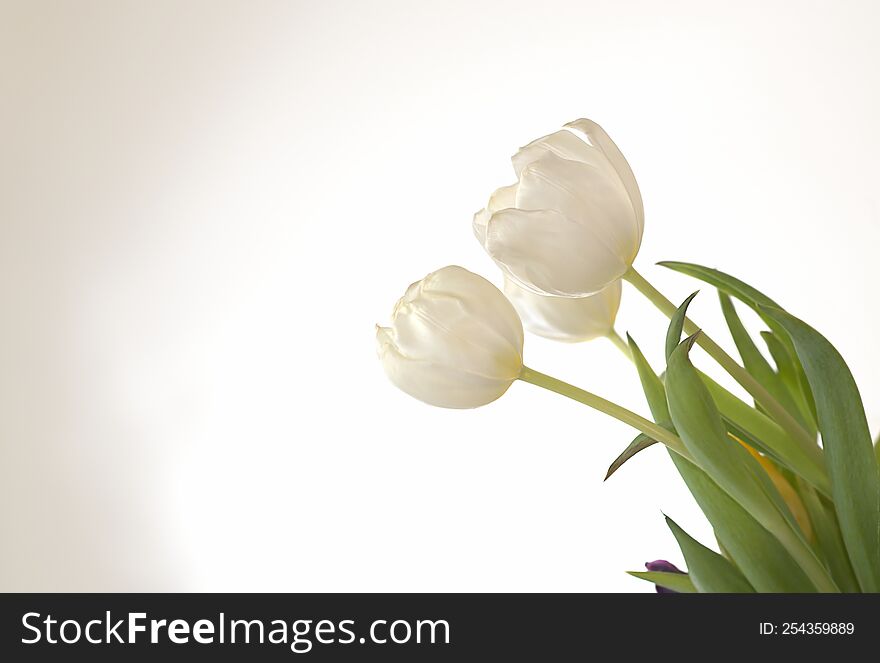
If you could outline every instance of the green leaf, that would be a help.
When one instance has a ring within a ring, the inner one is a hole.
[[[819,549],[833,578],[843,592],[856,593],[860,591],[859,585],[851,566],[832,507],[827,506],[811,486],[805,483],[802,479],[797,478],[798,491],[807,510],[815,535]]]
[[[872,449],[870,433],[858,388],[843,358],[828,340],[804,322],[780,309],[765,306],[761,309],[788,332],[805,371],[815,400],[819,425],[828,466],[833,500],[843,539],[854,571],[863,590],[867,592],[880,592],[880,472]]]
[[[742,359],[745,369],[766,388],[777,401],[802,425],[806,426],[804,419],[785,383],[765,358],[751,338],[740,318],[729,295],[720,290],[718,293],[722,311],[735,344]]]
[[[825,495],[830,495],[830,484],[823,465],[817,458],[806,453],[804,448],[787,435],[777,423],[729,392],[705,374],[700,373],[700,377],[708,389],[719,411],[726,421],[738,429],[744,435],[737,435],[760,451],[767,454],[807,480]]]
[[[767,475],[746,449],[728,438],[721,417],[707,388],[690,362],[688,353],[695,340],[695,335],[680,343],[668,361],[666,380],[667,400],[674,425],[695,463],[705,470],[714,481],[765,528],[774,534],[819,589],[823,591],[836,591],[836,587],[803,537],[790,512]]]
[[[793,396],[811,433],[815,433],[817,429],[815,403],[802,367],[796,356],[792,356],[787,347],[774,332],[762,331],[761,335],[776,364],[780,377]]]
[[[715,530],[720,545],[729,552],[735,563],[758,591],[771,592],[793,592],[816,591],[814,587],[779,541],[731,498],[702,469],[670,450],[670,456],[701,509]],[[649,405],[657,423],[674,432],[667,404],[666,389],[662,381],[650,367],[634,340],[630,336],[629,343]],[[743,407],[761,417],[763,421],[780,430],[776,424],[731,395]],[[763,433],[768,429],[757,424],[756,429]]]
[[[724,491],[703,471],[692,463],[670,451],[670,456],[697,503],[713,527],[720,546],[730,555],[743,575],[757,592],[777,592],[792,593],[815,592],[815,588],[796,562],[777,539]]]
[[[761,306],[768,306],[785,310],[779,304],[755,288],[732,276],[718,270],[691,263],[668,261],[657,263],[665,267],[701,280],[736,298],[754,310],[773,331],[786,350],[786,353],[799,374],[798,378],[802,385],[802,389],[809,391],[806,379],[794,348],[787,334],[777,321],[763,312]],[[809,394],[807,396],[809,404]]]
[[[751,306],[764,305],[781,308],[777,303],[756,289],[736,278],[718,270],[691,263],[671,261],[663,261],[656,264],[693,277],[703,281],[737,298]]]
[[[666,379],[667,401],[675,428],[698,464],[726,491],[770,529],[778,524],[778,513],[757,479],[760,468],[748,452],[728,438],[719,412],[709,391],[688,358],[688,353],[695,340],[695,335],[682,342],[671,355],[668,363]]]
[[[680,342],[687,309],[692,301],[699,291],[696,291],[687,297],[670,318],[667,332],[665,349],[667,361]]]
[[[754,589],[736,568],[727,560],[719,554],[706,547],[691,537],[670,518],[666,516],[666,522],[676,539],[687,563],[688,573],[692,582],[700,593],[753,593]]]
[[[768,528],[772,530],[776,519],[781,516],[799,532],[792,515],[768,477],[749,452],[729,438],[723,421],[711,394],[690,361],[688,354],[696,335],[680,345],[670,358],[667,371],[667,397],[674,424],[695,462]],[[784,536],[786,531],[776,531],[777,536]],[[677,409],[673,409],[673,398],[677,403]],[[683,422],[687,422],[686,430],[682,430]]]
[[[701,280],[738,299],[754,310],[774,332],[780,333],[780,338],[791,352],[792,356],[796,356],[787,336],[777,322],[762,312],[761,306],[769,306],[777,308],[782,308],[774,301],[753,287],[734,277],[718,270],[691,263],[668,261],[662,261],[659,265]]]
[[[658,442],[644,434],[639,434],[615,460],[609,467],[604,480],[606,480],[624,464],[628,460],[641,451]]]
[[[632,359],[637,369],[644,392],[650,409],[656,423],[670,430],[673,428],[667,405],[665,388],[662,381],[648,363],[639,347],[631,336],[627,333],[627,339],[630,346]]]
[[[644,391],[655,422],[671,430],[671,422],[666,404],[665,390],[662,383],[648,363],[640,349],[632,337],[627,333],[627,338],[630,348],[632,358],[637,368]],[[637,453],[657,442],[644,434],[639,434],[611,465],[608,470],[605,479],[606,480],[628,460]]]
[[[628,571],[627,573],[632,576],[652,583],[679,593],[696,593],[697,591],[689,577],[688,574],[683,574],[668,572],[654,572]]]

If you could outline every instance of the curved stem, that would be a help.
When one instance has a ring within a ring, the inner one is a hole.
[[[613,327],[606,336],[628,359],[632,360],[632,355],[628,344]]]
[[[694,461],[679,437],[662,427],[621,406],[589,392],[525,366],[524,365],[518,379],[562,395],[595,409],[635,428],[649,437],[664,444],[669,448],[693,463]]]
[[[822,461],[822,453],[814,437],[799,424],[794,418],[769,392],[710,337],[703,330],[696,342],[768,412],[791,437],[799,443],[808,454],[817,460]],[[678,308],[674,304],[631,267],[623,278],[631,284],[668,317],[672,316]],[[699,327],[687,317],[684,321],[684,331],[690,335],[700,331]]]

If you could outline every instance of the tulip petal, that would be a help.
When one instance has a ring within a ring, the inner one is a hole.
[[[503,297],[497,287],[486,279],[463,268],[455,266],[450,266],[429,275],[422,281],[423,292],[434,296],[445,295],[460,302],[464,314],[469,322],[479,321],[488,327],[490,322],[492,330],[504,338],[511,345],[511,349],[521,356],[524,342],[523,328],[517,312],[507,299]]]
[[[523,170],[516,194],[516,207],[527,210],[550,209],[558,211],[569,219],[591,227],[596,237],[622,260],[630,264],[637,254],[640,242],[640,229],[628,197],[617,178],[600,168],[580,162],[564,159],[553,154],[547,155],[531,163]],[[589,253],[581,258],[591,257]]]
[[[502,187],[494,191],[490,198],[487,207],[479,211],[474,215],[472,227],[475,235],[481,245],[485,246],[486,226],[491,215],[498,210],[515,206],[517,183]]]
[[[509,278],[505,278],[504,291],[515,307],[525,328],[536,335],[563,342],[581,342],[607,335],[612,328],[619,307],[621,295],[621,281],[618,280],[594,295],[579,298],[567,297],[550,297],[536,294],[518,285]]]
[[[393,341],[387,328],[379,328],[379,355],[386,373],[393,384],[412,397],[434,406],[461,409],[478,407],[490,403],[503,395],[512,383],[512,380],[500,380],[461,371],[455,368],[429,361],[410,358],[401,353]]]
[[[480,244],[485,247],[486,243],[487,227],[491,214],[488,210],[484,208],[475,213],[472,222],[472,228],[475,236]]]
[[[393,322],[396,335],[396,346],[401,353],[410,358],[446,365],[466,366],[468,372],[494,379],[515,379],[520,371],[519,351],[489,326],[468,319],[460,302],[450,297],[432,297],[429,302],[424,300],[403,305]]]
[[[519,183],[517,182],[513,184],[501,187],[492,193],[487,208],[492,213],[499,210],[515,206],[516,198],[516,193]]]
[[[486,249],[508,277],[532,292],[559,296],[580,297],[598,292],[625,273],[629,265],[608,248],[596,235],[592,227],[571,221],[556,210],[538,210],[504,209],[492,215],[487,225]]]
[[[600,125],[586,118],[582,118],[564,125],[582,133],[597,147],[604,153],[618,175],[630,198],[639,226],[639,241],[641,240],[644,224],[644,209],[642,199],[638,185],[630,166],[618,147]]]
[[[612,169],[613,167],[601,150],[587,142],[573,132],[563,129],[548,135],[537,139],[523,147],[510,159],[518,178],[529,164],[545,156],[549,153],[564,159],[581,162],[602,169]]]

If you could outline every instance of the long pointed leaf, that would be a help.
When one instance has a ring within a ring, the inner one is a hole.
[[[730,332],[746,370],[765,387],[782,406],[804,426],[806,423],[792,396],[784,382],[761,353],[747,331],[740,318],[729,295],[720,290],[718,294],[722,310]]]
[[[671,424],[666,406],[665,392],[662,383],[651,368],[637,344],[628,333],[627,338],[630,348],[632,358],[637,368],[644,391],[655,422],[667,428],[671,428]],[[635,438],[610,466],[605,477],[606,480],[634,455],[656,442],[656,441],[642,434]]]
[[[632,358],[636,366],[644,392],[654,419],[656,423],[672,431],[672,422],[667,405],[665,388],[662,381],[651,367],[633,338],[627,333],[627,338],[630,346]]]
[[[662,261],[656,264],[693,277],[703,281],[740,299],[745,303],[757,305],[758,304],[781,308],[776,302],[748,284],[730,275],[715,269],[691,263],[675,261]]]
[[[799,374],[799,379],[808,391],[807,381],[793,346],[786,332],[777,321],[763,312],[762,305],[785,310],[773,300],[752,286],[730,275],[715,269],[691,263],[668,261],[664,261],[657,264],[670,269],[685,274],[709,284],[743,302],[755,311],[773,331],[781,342]]]
[[[738,299],[754,310],[768,325],[775,332],[779,333],[779,337],[793,358],[797,358],[793,347],[784,331],[776,321],[762,312],[761,306],[770,306],[776,308],[782,308],[779,304],[752,286],[730,275],[715,269],[691,263],[671,261],[662,261],[659,265],[705,282]]]
[[[690,578],[694,585],[700,593],[753,593],[754,589],[736,568],[726,559],[697,541],[690,536],[670,518],[666,516],[666,522],[676,539],[686,561]]]
[[[761,335],[776,364],[780,377],[793,396],[809,429],[814,434],[817,430],[815,403],[802,367],[796,357],[791,354],[786,346],[775,333],[768,331],[761,331]]]
[[[778,308],[762,307],[764,314],[773,319],[788,332],[806,373],[815,399],[819,426],[826,455],[834,504],[844,542],[855,573],[863,590],[869,592],[880,592],[880,474],[872,449],[870,433],[858,388],[843,358],[828,340],[804,322]]]
[[[821,591],[837,591],[836,586],[803,537],[792,515],[770,480],[757,463],[743,447],[729,440],[719,413],[709,392],[688,358],[688,353],[695,340],[694,335],[680,344],[670,357],[667,368],[667,400],[674,425],[685,445],[697,464],[705,470],[719,486],[744,508],[762,525],[776,536]]]
[[[719,385],[707,375],[700,373],[700,377],[708,389],[720,413],[744,433],[746,441],[754,440],[758,441],[757,448],[777,459],[818,488],[823,494],[830,495],[830,485],[820,456],[809,456],[802,447],[791,439],[776,422],[752,407]]]
[[[687,356],[695,338],[691,337],[679,345],[670,357],[667,369],[667,400],[672,418],[677,431],[694,458],[710,475],[715,481],[770,530],[779,525],[777,510],[756,478],[760,475],[756,462],[745,449],[729,440],[720,415],[709,392]]]
[[[842,539],[837,521],[832,508],[825,505],[823,501],[810,485],[799,479],[798,487],[814,528],[817,544],[834,580],[843,592],[852,593],[860,591],[859,585],[853,571]]]
[[[628,460],[641,451],[657,443],[657,441],[643,434],[639,434],[614,461],[609,467],[605,477],[605,481],[609,478]]]
[[[685,459],[670,451],[670,456],[693,496],[713,527],[720,546],[725,549],[752,586],[759,592],[794,593],[815,592],[816,588],[779,541],[713,481],[707,474]]]
[[[690,304],[699,291],[695,291],[684,300],[670,319],[667,331],[665,349],[667,361],[680,342],[687,311]]]

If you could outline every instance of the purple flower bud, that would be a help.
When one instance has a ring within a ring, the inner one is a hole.
[[[670,562],[665,560],[657,560],[645,563],[646,569],[651,572],[662,572],[683,574],[683,572]],[[656,593],[678,593],[673,590],[657,585],[655,585]]]

